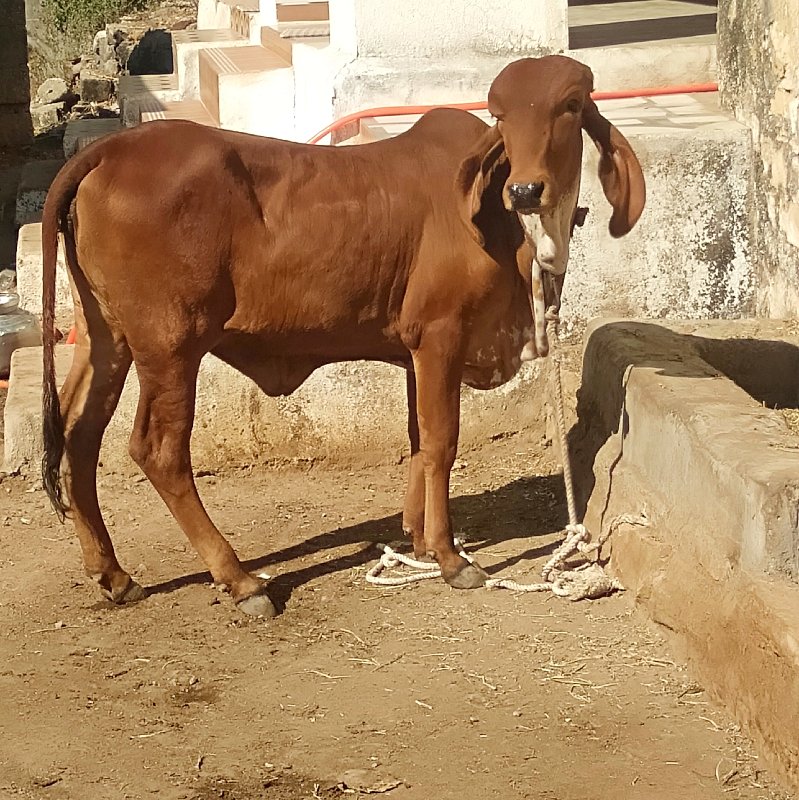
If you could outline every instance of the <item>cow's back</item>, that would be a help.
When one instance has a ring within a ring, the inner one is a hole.
[[[321,340],[346,356],[381,356],[398,318],[409,273],[430,219],[441,225],[442,210],[454,206],[454,175],[485,125],[466,112],[439,110],[429,113],[407,133],[385,142],[344,148],[312,146],[205,128],[189,123],[152,123],[97,143],[103,149],[99,166],[83,181],[76,200],[79,261],[95,290],[136,328],[144,317],[163,328],[162,319],[175,320],[176,336],[192,315],[200,318],[200,326],[217,327],[279,340],[284,351],[308,352]],[[458,235],[451,225],[445,235]]]

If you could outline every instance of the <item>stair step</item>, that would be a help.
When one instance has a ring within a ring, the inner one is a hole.
[[[147,99],[153,99],[164,102],[180,100],[180,95],[177,76],[173,73],[152,75],[123,76],[119,78],[118,91],[120,115],[123,126],[134,126],[140,123],[141,119],[140,104]]]
[[[706,4],[689,0],[630,0],[622,3],[606,3],[576,6],[569,9],[569,47],[575,49],[663,41],[667,41],[671,44],[714,43],[716,36],[716,9]]]
[[[300,0],[299,2],[282,2],[277,4],[277,19],[279,23],[286,22],[286,23],[316,21],[329,21],[329,6],[328,2],[320,2],[316,0],[304,1]]]
[[[199,51],[210,46],[223,47],[230,47],[245,46],[249,44],[249,39],[231,28],[214,28],[210,29],[177,31],[172,33],[173,47],[173,62],[175,67],[181,99],[196,99],[200,96],[199,83]]]
[[[330,32],[330,25],[329,21],[324,20],[322,21],[304,21],[278,22],[278,30],[281,37],[285,39],[324,38],[329,38]]]
[[[274,29],[263,28],[262,32],[271,30],[273,47],[252,46],[233,48],[209,48],[200,52],[199,60],[201,100],[210,114],[223,128],[264,135],[286,137],[293,133],[294,83],[290,57],[290,43],[281,40]]]
[[[141,123],[158,120],[169,119],[182,119],[191,121],[211,127],[219,127],[217,120],[210,114],[201,101],[195,99],[171,101],[160,101],[156,99],[147,99],[142,102],[141,111]]]

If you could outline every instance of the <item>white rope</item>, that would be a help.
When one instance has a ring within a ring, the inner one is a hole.
[[[521,583],[508,578],[489,578],[485,584],[486,588],[495,589],[502,588],[521,593],[550,591],[557,596],[574,601],[599,598],[625,589],[618,580],[607,575],[599,563],[589,561],[573,569],[566,569],[565,564],[570,557],[578,553],[585,558],[599,551],[612,534],[623,524],[646,526],[648,521],[645,515],[619,515],[612,520],[606,531],[593,542],[588,531],[577,519],[571,464],[565,420],[565,409],[562,387],[562,369],[560,353],[556,352],[552,354],[555,411],[563,468],[569,523],[566,527],[564,539],[542,569],[542,583]],[[442,577],[438,564],[420,561],[395,551],[387,545],[377,544],[383,551],[379,561],[366,573],[366,581],[372,584],[390,587],[405,586],[424,580]],[[558,316],[559,298],[543,312],[543,284],[540,266],[536,274],[537,261],[534,261],[534,277],[538,278],[533,296],[536,322],[536,344],[540,352],[546,352],[548,328],[552,328],[555,334],[554,339],[558,339]],[[405,565],[415,571],[396,576],[383,576],[383,571]],[[455,545],[461,556],[471,563],[475,560],[467,554],[459,540],[455,539]]]

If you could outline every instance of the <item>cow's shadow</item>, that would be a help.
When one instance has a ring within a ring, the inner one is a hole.
[[[519,478],[501,487],[477,494],[452,497],[451,506],[456,532],[467,542],[470,553],[477,554],[483,549],[502,542],[516,539],[529,540],[528,545],[490,568],[489,572],[500,572],[523,560],[550,554],[557,543],[542,540],[546,535],[561,530],[567,522],[562,475],[549,475]],[[380,555],[374,543],[393,543],[403,539],[400,512],[392,515],[326,531],[287,547],[244,562],[246,570],[256,571],[324,551],[347,547],[349,553],[280,574],[270,582],[270,596],[281,611],[295,589],[308,582],[328,574],[350,570],[375,561]],[[209,572],[197,572],[148,587],[149,594],[169,593],[191,584],[210,583],[212,579]],[[351,545],[361,545],[353,553]]]

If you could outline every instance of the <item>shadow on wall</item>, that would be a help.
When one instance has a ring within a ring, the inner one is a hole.
[[[652,368],[667,376],[698,378],[713,378],[723,375],[735,383],[758,403],[768,408],[799,409],[799,347],[784,341],[746,338],[717,339],[678,333],[652,323],[619,322],[604,325],[593,332],[585,347],[581,386],[599,385],[606,388],[611,397],[603,396],[602,410],[589,398],[594,395],[581,389],[578,393],[577,422],[569,435],[577,497],[578,515],[582,519],[596,481],[593,470],[596,455],[608,439],[618,432],[620,422],[627,431],[628,418],[620,419],[624,397],[624,375],[629,366]],[[610,353],[617,353],[620,334],[629,340],[625,351],[632,356],[624,360],[610,357]]]
[[[173,72],[173,62],[172,39],[171,33],[163,29],[148,30],[132,50],[127,63],[127,69],[131,75],[169,74]]]

